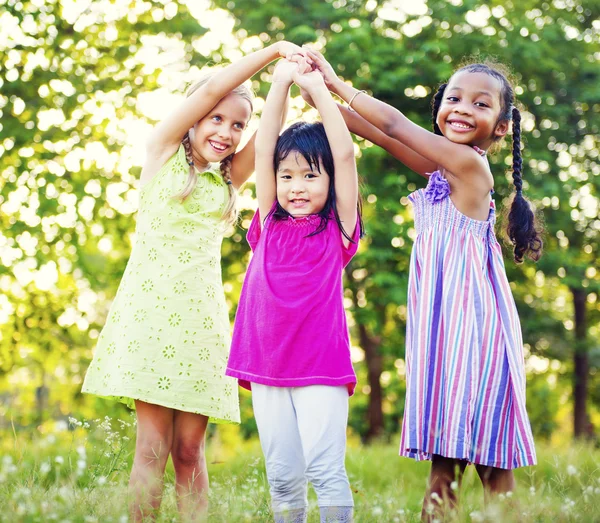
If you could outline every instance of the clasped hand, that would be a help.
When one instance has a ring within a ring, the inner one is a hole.
[[[314,67],[314,62],[307,56],[296,53],[285,59],[280,59],[276,66],[273,77],[273,82],[280,82],[289,84],[295,83],[302,89],[310,92],[314,89],[325,85],[323,77]]]

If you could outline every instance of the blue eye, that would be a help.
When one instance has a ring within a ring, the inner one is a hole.
[[[214,120],[219,122],[223,119],[220,116],[216,115],[211,118]]]

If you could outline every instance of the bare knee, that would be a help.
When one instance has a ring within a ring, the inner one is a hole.
[[[199,441],[190,441],[180,440],[175,442],[172,452],[173,463],[176,469],[181,468],[192,468],[203,462],[205,458],[204,440],[203,439]]]
[[[136,459],[142,459],[146,464],[154,462],[157,463],[165,463],[171,450],[171,439],[167,435],[153,434],[154,435],[138,436],[136,443]]]

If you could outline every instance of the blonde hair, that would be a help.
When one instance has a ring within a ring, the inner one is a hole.
[[[220,166],[220,172],[223,179],[227,185],[229,198],[221,219],[228,225],[234,224],[237,219],[236,192],[231,181],[231,172],[232,160],[235,153],[232,153],[221,161]],[[195,189],[197,182],[197,176],[195,170],[192,151],[192,147],[188,130],[181,141],[185,152],[186,160],[189,166],[189,174],[183,189],[173,197],[183,202]],[[248,101],[253,109],[253,95],[250,89],[243,84],[230,91],[230,94],[235,94]],[[202,78],[196,83],[191,86],[186,94],[187,97],[191,96],[195,91],[207,83],[211,77],[211,74]]]

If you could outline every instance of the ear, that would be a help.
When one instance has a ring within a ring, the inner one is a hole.
[[[507,134],[509,127],[509,121],[507,120],[501,120],[496,126],[495,130],[494,131],[494,138],[499,139],[503,137]]]

